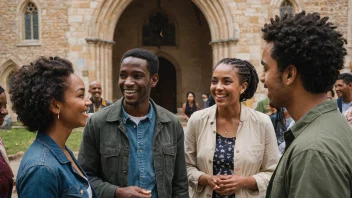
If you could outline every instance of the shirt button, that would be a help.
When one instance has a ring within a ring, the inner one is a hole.
[[[123,172],[124,175],[127,175],[127,171],[125,169]]]
[[[80,194],[83,195],[84,191],[82,190],[80,190]]]
[[[217,131],[213,131],[214,135],[216,132]]]
[[[209,163],[212,163],[212,160],[209,160]]]
[[[142,149],[138,150],[141,152],[142,152]]]
[[[236,153],[239,153],[239,150],[236,150]]]
[[[134,125],[133,128],[136,128],[136,125]]]

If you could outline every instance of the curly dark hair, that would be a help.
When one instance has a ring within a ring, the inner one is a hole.
[[[232,67],[237,69],[237,73],[239,77],[241,83],[247,82],[248,86],[246,90],[240,95],[240,102],[244,101],[253,97],[254,93],[256,92],[259,80],[256,70],[253,65],[249,62],[248,61],[235,58],[225,58],[221,60],[220,60],[213,69],[212,71],[214,71],[218,65],[223,64],[231,65]]]
[[[49,58],[41,57],[33,62],[20,68],[14,75],[13,86],[10,91],[12,104],[13,104],[13,109],[17,114],[20,121],[32,132],[45,130],[54,122],[54,116],[50,109],[51,98],[62,102],[64,101],[64,93],[68,86],[67,78],[74,72],[72,65],[72,63],[67,60],[57,57],[51,57]]]
[[[332,23],[328,22],[328,17],[321,18],[319,13],[311,13],[307,14],[303,11],[295,15],[287,14],[281,18],[277,16],[271,19],[271,23],[265,24],[262,29],[264,41],[275,43],[272,49],[271,56],[278,62],[278,69],[281,73],[290,65],[294,65],[300,75],[305,90],[312,93],[323,93],[328,91],[334,84],[339,74],[339,70],[343,69],[344,57],[347,53],[344,46],[347,42],[342,36],[342,34],[335,30],[337,28]]]
[[[142,59],[147,61],[148,65],[147,66],[149,72],[151,76],[158,73],[159,67],[159,61],[157,56],[150,51],[144,49],[138,48],[134,48],[136,49],[132,49],[124,53],[123,57],[121,59],[120,64],[125,58],[129,57],[133,57]]]

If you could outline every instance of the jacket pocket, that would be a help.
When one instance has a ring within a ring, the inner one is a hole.
[[[80,185],[77,185],[73,186],[65,190],[64,191],[64,197],[88,197],[88,193],[85,188],[84,186]]]
[[[247,160],[251,163],[257,163],[263,161],[264,149],[264,144],[257,144],[255,145],[247,145],[245,146],[246,150],[246,156]]]
[[[176,156],[175,146],[170,145],[168,146],[163,146],[163,154],[165,165],[164,169],[166,170],[166,173],[173,175],[174,171],[175,162]]]
[[[101,146],[100,149],[103,174],[108,178],[113,174],[111,173],[115,173],[117,172],[117,168],[118,158],[120,154],[120,148],[116,148],[106,147]]]

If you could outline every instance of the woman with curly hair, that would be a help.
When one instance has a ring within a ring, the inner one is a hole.
[[[21,162],[17,176],[17,182],[16,186],[19,197],[69,197],[73,196],[82,197],[93,197],[95,196],[85,174],[69,148],[65,144],[73,129],[79,127],[84,127],[88,116],[88,107],[91,103],[88,97],[85,96],[85,87],[83,81],[75,74],[71,63],[64,59],[56,57],[48,59],[49,58],[41,57],[29,65],[24,66],[14,74],[14,78],[13,87],[10,92],[14,111],[18,114],[18,119],[32,132],[37,132],[37,137],[25,154]]]
[[[7,157],[6,151],[3,143],[1,137],[0,138],[0,197],[11,197],[14,183],[13,178],[13,173],[9,165],[9,161]],[[6,108],[7,104],[7,100],[5,92],[5,91],[0,85],[0,125],[2,125],[4,121],[5,116],[9,113],[8,112]]]
[[[223,197],[232,198],[240,196],[245,198],[252,197],[259,197],[264,194],[271,176],[279,160],[279,153],[274,129],[270,119],[267,115],[249,108],[240,103],[248,99],[252,98],[257,88],[259,78],[252,64],[247,61],[234,58],[225,58],[216,65],[213,70],[210,91],[215,100],[216,105],[194,113],[188,122],[185,139],[186,163],[189,183],[191,187],[191,197],[196,198],[212,197],[214,198]]]

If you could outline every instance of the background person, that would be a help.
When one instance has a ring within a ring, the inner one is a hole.
[[[217,104],[206,109],[195,112],[190,119],[187,126],[185,142],[186,160],[189,183],[191,187],[191,198],[218,197],[225,197],[232,198],[236,196],[247,197],[259,197],[265,194],[265,191],[273,171],[279,159],[279,153],[277,143],[273,126],[268,116],[245,106],[241,102],[252,97],[256,91],[259,79],[253,65],[246,61],[234,58],[224,58],[213,68],[210,90]]]
[[[88,115],[87,110],[91,102],[85,95],[85,87],[83,82],[74,72],[71,63],[64,59],[56,57],[52,58],[41,57],[29,65],[21,67],[14,75],[13,87],[10,92],[13,108],[17,114],[18,118],[29,131],[37,133],[36,139],[27,150],[21,161],[16,180],[16,186],[19,197],[49,197],[53,198],[57,197],[95,197],[94,193],[83,170],[79,165],[70,149],[65,144],[71,133],[74,128],[85,126]]]
[[[12,126],[11,116],[10,115],[6,115],[4,119],[4,121],[2,125],[0,125],[0,129],[2,129],[11,130]]]
[[[265,114],[269,112],[269,109],[267,108],[269,103],[269,100],[266,96],[266,98],[258,102],[257,107],[256,106],[255,110],[261,112]]]
[[[88,92],[91,94],[91,98],[90,99],[92,103],[89,107],[89,112],[87,113],[94,113],[107,106],[111,105],[112,103],[106,100],[105,100],[101,97],[102,91],[101,83],[97,81],[93,81],[89,84],[89,88]]]
[[[182,113],[183,117],[187,120],[189,120],[189,119],[194,112],[200,109],[199,105],[196,102],[195,98],[195,94],[192,92],[187,92],[186,97],[186,103],[183,103],[182,109]]]
[[[335,87],[336,93],[338,97],[337,102],[338,107],[341,113],[345,113],[345,112],[348,108],[352,106],[352,75],[348,73],[344,73],[339,75],[335,83]]]
[[[209,106],[209,96],[208,98],[209,94],[205,93],[202,94],[203,105],[203,109],[210,107]]]

